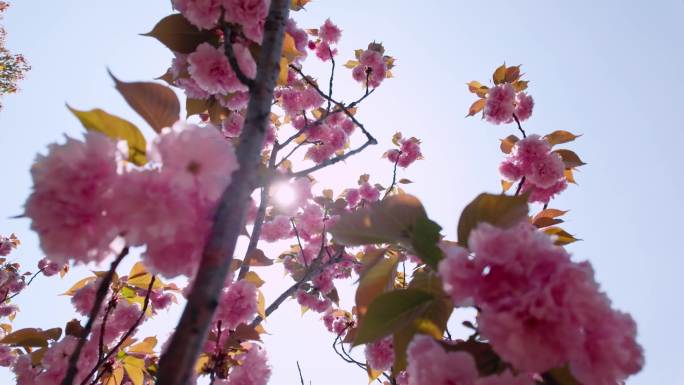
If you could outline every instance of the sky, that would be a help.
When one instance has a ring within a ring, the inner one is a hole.
[[[454,239],[460,210],[481,191],[499,192],[497,168],[502,158],[497,140],[515,132],[514,126],[493,126],[477,118],[463,118],[474,98],[464,84],[471,80],[488,81],[494,68],[503,63],[521,64],[536,104],[532,118],[523,125],[528,133],[542,134],[561,129],[584,135],[568,146],[589,163],[575,176],[580,186],[571,186],[551,206],[570,211],[564,228],[583,240],[568,247],[575,260],[590,260],[596,271],[596,277],[617,308],[631,313],[639,325],[638,339],[645,349],[646,367],[627,384],[640,385],[684,383],[680,346],[684,346],[682,298],[684,290],[680,218],[684,215],[681,148],[684,138],[684,110],[680,93],[684,80],[681,39],[684,35],[684,0],[470,1],[362,1],[317,0],[293,16],[303,28],[317,28],[328,16],[343,29],[339,61],[353,59],[353,50],[379,40],[398,61],[392,77],[360,107],[359,118],[381,143],[330,172],[316,174],[319,184],[337,191],[354,186],[360,173],[371,173],[371,181],[389,185],[392,165],[381,157],[395,131],[422,139],[425,158],[399,175],[414,181],[405,190],[419,197],[448,238]],[[9,218],[20,214],[31,187],[29,169],[37,153],[45,153],[47,144],[63,140],[63,135],[79,136],[84,130],[65,107],[65,102],[80,110],[99,107],[136,123],[150,139],[154,134],[121,99],[107,74],[107,67],[122,80],[149,80],[165,73],[172,54],[154,39],[140,36],[171,11],[170,2],[159,0],[85,1],[15,0],[4,18],[9,49],[23,53],[33,66],[18,94],[5,97],[0,115],[0,160],[4,176],[0,191],[0,234],[17,233],[23,244],[12,256],[31,269],[42,255],[27,220]],[[331,350],[332,336],[313,313],[302,315],[292,301],[281,307],[265,325],[270,334],[264,339],[273,367],[272,384],[299,383],[295,361],[299,361],[307,384],[366,384],[365,373],[342,362]],[[79,267],[64,278],[39,278],[16,299],[21,309],[14,326],[59,327],[74,316],[68,297],[56,296],[89,272]],[[268,282],[267,303],[290,283],[279,266],[259,272]],[[339,69],[335,89],[341,99],[351,100],[361,92],[347,69]],[[146,325],[142,332],[173,328],[178,312],[172,310]],[[0,385],[14,383],[6,370],[0,368]],[[342,304],[351,306],[351,291],[344,289]],[[311,73],[323,75],[327,68],[312,64]]]

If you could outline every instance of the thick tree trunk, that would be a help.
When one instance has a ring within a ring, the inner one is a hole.
[[[204,249],[201,262],[188,301],[176,330],[165,353],[161,356],[157,385],[186,385],[191,377],[197,357],[201,352],[205,340],[218,302],[218,296],[222,289],[233,258],[236,242],[245,221],[248,199],[255,186],[256,176],[260,161],[260,155],[269,123],[272,99],[277,76],[284,34],[284,30],[289,11],[290,0],[272,0],[268,16],[265,23],[264,36],[257,64],[257,76],[251,88],[245,123],[237,151],[237,156],[240,167],[232,176],[232,182],[223,194],[216,213],[212,230]]]

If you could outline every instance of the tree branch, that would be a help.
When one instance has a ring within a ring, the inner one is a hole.
[[[89,319],[81,335],[75,348],[70,357],[67,371],[60,385],[73,385],[73,382],[78,372],[77,364],[82,350],[92,329],[95,319],[96,319],[108,291],[116,270],[122,259],[128,254],[129,250],[126,245],[110,265],[110,269],[102,278],[102,280],[97,290],[95,300],[92,308],[89,314]]]
[[[335,257],[330,259],[326,264],[322,264],[323,247],[317,257],[308,268],[303,277],[287,289],[265,309],[265,314],[267,317],[280,307],[282,303],[294,294],[299,287],[304,283],[308,281],[321,272],[323,269],[331,264],[338,262],[343,253],[344,249],[340,249]],[[250,323],[250,327],[254,328],[262,322],[263,318],[260,316],[256,316],[254,320]]]
[[[225,284],[225,280],[231,265],[237,239],[244,224],[247,208],[246,203],[256,183],[257,171],[260,164],[260,155],[268,127],[274,88],[278,72],[284,34],[285,24],[288,19],[290,0],[272,0],[264,28],[264,35],[257,66],[257,76],[251,89],[244,127],[240,136],[237,154],[239,169],[233,173],[231,183],[226,189],[220,199],[211,232],[205,245],[199,267],[185,308],[177,328],[169,343],[168,348],[160,359],[157,385],[186,385],[190,379],[196,362],[208,333],[215,310],[218,304],[218,297]]]

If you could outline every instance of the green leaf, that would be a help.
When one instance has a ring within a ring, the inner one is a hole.
[[[133,298],[137,296],[137,294],[135,290],[130,287],[126,286],[124,286],[121,290],[121,295],[125,298]]]
[[[165,127],[169,127],[179,120],[180,114],[180,103],[174,91],[168,87],[160,84],[149,82],[125,82],[118,80],[111,72],[109,73],[115,83],[115,86],[130,106],[158,133]]]
[[[147,36],[154,37],[171,50],[175,52],[186,54],[194,52],[197,46],[204,42],[209,42],[214,45],[218,45],[218,36],[209,30],[199,30],[180,14],[172,14],[160,20],[151,31],[142,35]]]
[[[129,157],[129,161],[139,166],[141,166],[147,163],[146,152],[146,142],[145,138],[137,127],[128,121],[97,108],[89,111],[83,111],[77,110],[67,105],[67,107],[80,121],[86,129],[102,133],[116,140],[124,140],[128,143]]]
[[[398,194],[348,214],[342,215],[330,231],[335,241],[340,244],[351,246],[371,244],[391,243],[410,240],[412,229],[418,218],[426,218],[425,210],[418,199],[408,194]]]
[[[422,269],[415,272],[408,290],[421,290],[432,294],[433,298],[420,311],[416,312],[415,317],[404,327],[400,330],[394,333],[393,343],[395,355],[395,361],[393,366],[393,370],[395,374],[406,368],[406,350],[410,342],[416,334],[427,334],[438,340],[441,340],[454,307],[450,297],[443,290],[443,285],[441,280],[437,274],[433,271],[428,271]]]
[[[479,223],[484,222],[489,223],[495,226],[505,228],[511,227],[527,217],[528,212],[527,195],[516,196],[498,195],[483,193],[478,196],[469,204],[464,209],[461,215],[458,226],[458,243],[467,248],[468,238],[470,233]]]
[[[434,298],[433,294],[423,290],[415,289],[407,289],[403,290],[396,290],[381,294],[371,303],[363,320],[360,324],[353,345],[359,345],[375,341],[403,328],[418,316],[430,303]]]
[[[443,251],[439,248],[438,243],[441,238],[440,234],[441,226],[426,217],[421,217],[417,219],[411,234],[411,245],[417,256],[419,256],[422,261],[434,269],[436,269],[439,262],[443,257]]]

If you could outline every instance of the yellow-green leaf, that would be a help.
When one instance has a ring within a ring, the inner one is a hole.
[[[262,291],[258,289],[257,295],[258,293],[257,302],[257,310],[259,315],[262,319],[266,319],[265,304],[265,297]]]
[[[479,223],[484,222],[489,223],[495,226],[505,228],[512,226],[518,223],[523,219],[527,218],[528,213],[527,196],[514,196],[487,194],[481,194],[465,207],[461,215],[458,226],[458,243],[467,248],[468,238],[470,233]]]
[[[265,282],[257,273],[250,271],[245,275],[244,279],[252,283],[258,288],[262,286]]]
[[[544,228],[544,232],[550,235],[554,238],[554,243],[557,245],[564,245],[572,243],[580,240],[576,238],[571,234],[559,227],[550,227],[545,229]]]
[[[330,230],[335,241],[340,244],[352,246],[356,245],[389,243],[401,241],[410,242],[410,233],[417,219],[426,216],[425,210],[418,199],[408,194],[392,196],[351,213],[342,215]]]
[[[67,105],[67,107],[81,122],[86,129],[102,133],[116,140],[124,140],[128,143],[129,161],[140,166],[147,163],[146,152],[146,142],[145,138],[137,127],[128,121],[108,113],[103,110],[98,108],[88,111],[77,110]]]
[[[558,144],[574,141],[574,140],[582,135],[576,135],[564,130],[557,130],[543,137],[552,145],[552,146]]]
[[[141,354],[150,355],[154,353],[154,348],[158,342],[156,337],[152,336],[153,337],[147,337],[141,342],[131,346],[128,350],[129,353],[137,353]]]
[[[403,328],[416,318],[420,313],[426,309],[434,298],[433,294],[423,290],[415,289],[406,289],[404,290],[395,290],[381,294],[371,303],[365,316],[360,324],[353,345],[359,345],[375,341]]]
[[[129,378],[134,385],[143,385],[145,375],[144,374],[144,369],[145,365],[144,360],[136,357],[130,356],[126,356],[124,359],[124,368]]]
[[[44,330],[36,328],[24,328],[13,332],[5,336],[0,342],[0,343],[12,346],[31,347],[46,347],[48,344],[48,340],[58,340],[62,333],[61,328],[55,328]]]

